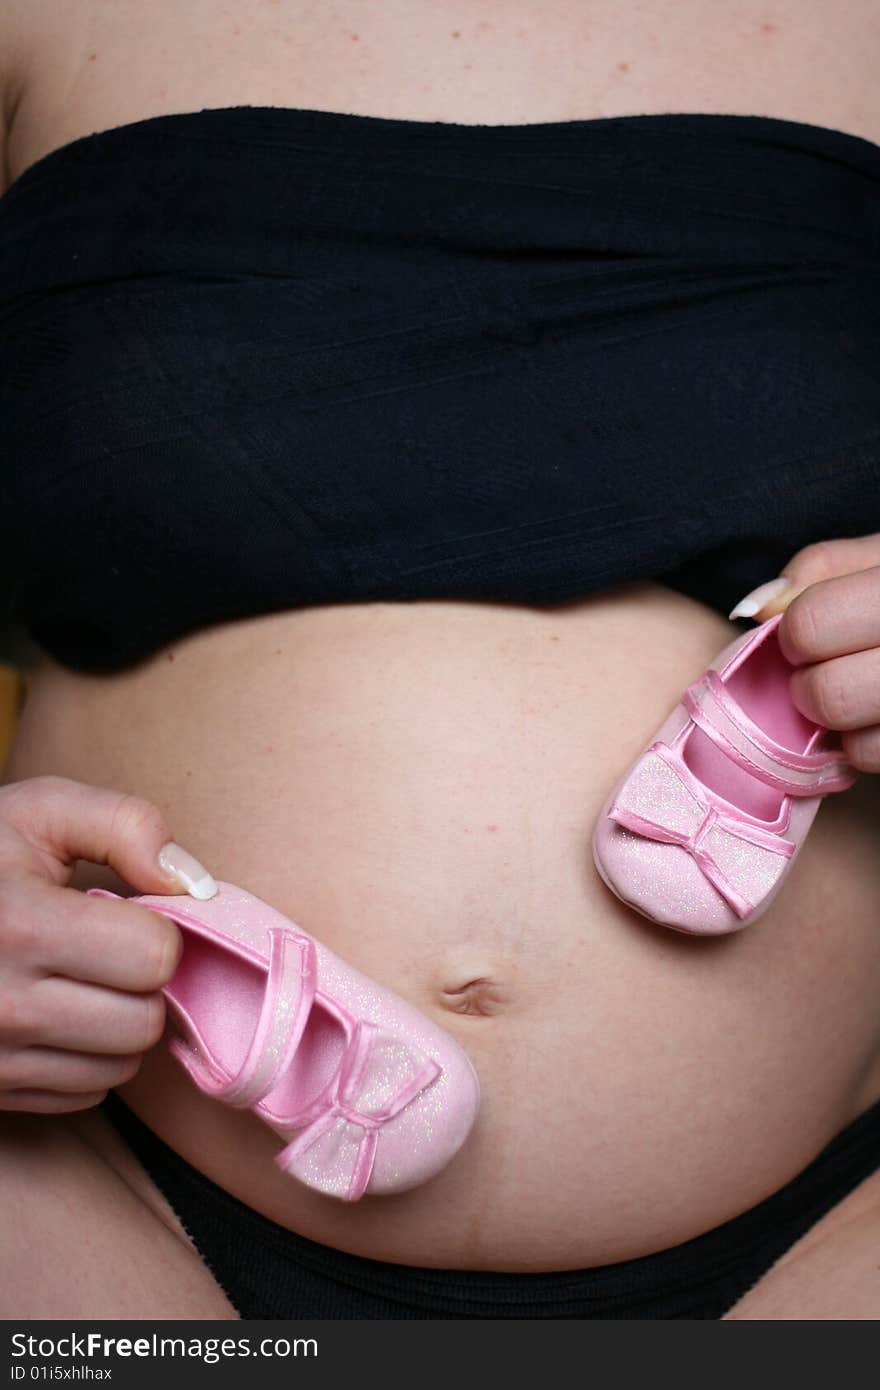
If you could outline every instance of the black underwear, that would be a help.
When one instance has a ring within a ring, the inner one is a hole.
[[[775,1261],[832,1208],[880,1166],[880,1101],[849,1125],[799,1175],[764,1201],[723,1225],[671,1249],[629,1261],[584,1270],[521,1274],[422,1268],[377,1261],[328,1248],[289,1231],[258,1214],[193,1168],[156,1136],[111,1092],[102,1108],[171,1205],[216,1280],[243,1319],[422,1319],[433,1318],[534,1319],[720,1319]]]
[[[276,610],[341,602],[459,600],[552,606],[635,581],[656,580],[722,612],[811,542],[880,529],[880,146],[837,130],[760,116],[662,114],[503,126],[398,120],[314,110],[246,106],[162,115],[85,136],[38,159],[0,197],[0,594],[11,594],[13,616],[59,661],[84,670],[118,670],[199,626]]]

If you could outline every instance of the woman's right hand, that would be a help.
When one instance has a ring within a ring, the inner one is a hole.
[[[159,989],[172,978],[183,950],[180,930],[165,917],[126,900],[103,899],[68,887],[78,858],[109,866],[139,893],[182,893],[203,874],[199,896],[208,898],[216,888],[206,869],[174,843],[160,810],[146,799],[56,776],[41,776],[0,786],[0,1109],[52,1113],[82,1110],[100,1103],[108,1089],[133,1077],[145,1052],[162,1037],[166,1001]],[[159,851],[168,852],[179,873],[159,865]]]

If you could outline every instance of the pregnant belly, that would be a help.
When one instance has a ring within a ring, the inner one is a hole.
[[[519,1270],[565,1269],[629,1258],[682,1241],[743,1211],[791,1178],[848,1121],[880,1094],[878,778],[828,799],[780,897],[756,925],[721,940],[692,939],[660,929],[620,904],[599,880],[589,853],[593,825],[607,792],[693,679],[732,635],[731,626],[696,603],[655,586],[639,585],[553,610],[459,603],[342,606],[276,614],[204,629],[120,676],[86,677],[45,662],[35,673],[5,780],[51,772],[148,796],[162,807],[174,834],[216,874],[262,896],[351,963],[407,998],[453,1033],[473,1058],[484,1089],[479,1121],[462,1151],[438,1179],[411,1192],[346,1206],[300,1187],[270,1162],[280,1142],[252,1116],[206,1101],[159,1046],[121,1093],[146,1122],[191,1163],[267,1217],[316,1240],[377,1258],[424,1265]],[[73,884],[129,891],[111,872],[80,863]]]

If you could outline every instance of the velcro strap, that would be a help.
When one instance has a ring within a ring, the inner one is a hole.
[[[757,725],[733,698],[716,671],[710,670],[683,692],[681,701],[696,725],[736,764],[770,786],[795,796],[815,796],[845,789],[853,784],[858,774],[837,751],[829,750],[807,754],[800,754],[782,747]]]

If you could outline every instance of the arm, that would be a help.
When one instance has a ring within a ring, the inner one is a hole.
[[[16,113],[20,102],[24,80],[28,11],[29,0],[0,0],[0,196],[5,191],[12,179],[9,161],[9,141]]]

